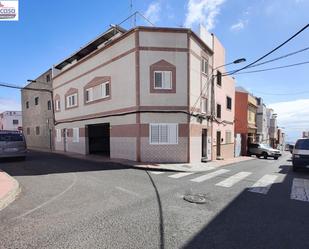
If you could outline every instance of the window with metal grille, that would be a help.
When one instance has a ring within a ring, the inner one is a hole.
[[[150,137],[149,135],[150,144],[178,144],[178,124],[150,124],[149,126],[150,132],[149,130]]]

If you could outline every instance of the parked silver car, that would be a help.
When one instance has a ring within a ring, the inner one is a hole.
[[[269,157],[271,157],[275,159],[276,160],[282,155],[280,151],[276,149],[273,149],[273,148],[266,144],[249,144],[248,149],[248,155],[255,155],[258,157],[263,157],[266,159]]]
[[[27,148],[25,139],[23,134],[17,131],[0,131],[0,158],[15,158],[25,159],[27,152]]]
[[[309,139],[307,138],[303,138],[305,139],[298,139],[295,145],[293,152],[292,160],[293,164],[293,170],[296,171],[297,171],[298,168],[309,168]]]

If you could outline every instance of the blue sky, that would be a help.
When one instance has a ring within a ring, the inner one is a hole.
[[[95,0],[89,1],[70,0],[62,1],[58,0],[48,1],[27,0],[19,2],[20,6],[19,22],[0,22],[0,29],[1,39],[0,82],[14,83],[20,85],[24,85],[27,79],[33,79],[51,66],[67,56],[101,33],[112,23],[118,23],[130,14],[130,0],[110,1]],[[302,27],[308,23],[309,0],[161,0],[143,1],[133,0],[133,8],[144,14],[157,26],[188,26],[196,30],[199,23],[206,25],[209,30],[217,35],[226,48],[227,61],[232,61],[237,58],[244,57],[249,62],[264,54],[293,34]],[[236,76],[237,83],[256,95],[263,97],[265,102],[271,105],[279,115],[280,125],[285,127],[291,138],[295,138],[302,129],[309,129],[309,87],[308,80],[309,64],[298,67],[254,74],[245,74]],[[19,109],[20,97],[19,91],[0,88],[0,110],[9,109]],[[304,48],[309,46],[309,28],[294,40],[271,56],[272,58]],[[285,65],[300,62],[307,61],[309,57],[309,51],[266,65],[262,68]]]

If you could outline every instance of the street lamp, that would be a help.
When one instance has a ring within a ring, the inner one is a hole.
[[[237,59],[232,62],[219,66],[213,69],[213,71],[219,68],[233,64],[237,64],[241,63],[246,62],[246,59],[244,58],[240,58],[238,59]]]

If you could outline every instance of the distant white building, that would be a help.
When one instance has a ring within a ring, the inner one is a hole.
[[[6,111],[0,114],[0,130],[22,130],[22,112],[20,111]]]

